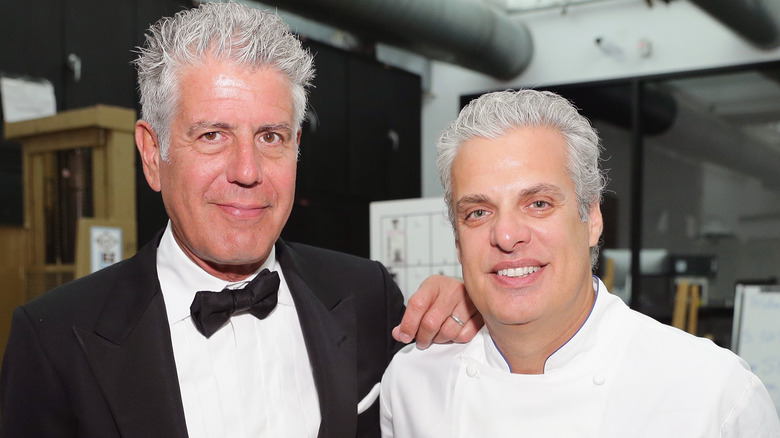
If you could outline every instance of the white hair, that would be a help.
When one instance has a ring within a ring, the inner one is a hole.
[[[598,134],[587,119],[579,113],[571,102],[553,92],[524,89],[516,91],[506,91],[487,93],[472,101],[461,111],[457,119],[446,128],[437,142],[438,155],[436,164],[439,177],[444,187],[444,194],[450,222],[455,226],[451,171],[453,162],[459,148],[465,142],[478,137],[490,139],[497,139],[513,129],[521,127],[549,127],[564,135],[568,148],[567,171],[574,184],[580,219],[587,222],[590,208],[593,203],[600,203],[607,180],[605,173],[598,167],[601,150]],[[594,267],[598,257],[598,245],[591,248],[591,262]]]
[[[162,160],[168,160],[171,118],[176,112],[179,99],[179,72],[183,67],[197,65],[209,57],[222,60],[229,60],[253,69],[265,67],[274,68],[290,79],[293,103],[293,116],[296,130],[300,129],[307,107],[307,90],[314,76],[313,58],[278,15],[272,12],[252,8],[232,2],[224,3],[203,3],[197,8],[181,11],[173,16],[162,18],[148,29],[144,46],[138,49],[139,55],[134,63],[137,68],[141,107],[141,118],[149,123],[158,136],[160,143]]]

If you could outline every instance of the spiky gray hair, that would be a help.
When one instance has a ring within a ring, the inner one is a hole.
[[[169,155],[170,127],[172,117],[176,112],[179,99],[179,73],[183,67],[197,65],[208,58],[231,61],[252,69],[267,67],[273,67],[289,78],[293,100],[293,113],[295,129],[299,129],[305,115],[307,103],[307,90],[314,76],[313,58],[307,50],[303,49],[299,40],[277,14],[235,3],[203,3],[197,8],[180,11],[172,17],[162,18],[148,29],[144,46],[137,49],[139,54],[134,63],[137,68],[141,107],[141,118],[148,122],[157,135],[160,143],[162,160],[167,160]]]

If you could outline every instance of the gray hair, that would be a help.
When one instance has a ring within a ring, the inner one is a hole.
[[[158,136],[163,161],[168,159],[170,138],[170,125],[177,108],[179,99],[179,71],[184,67],[197,65],[209,57],[232,61],[252,69],[267,67],[275,68],[290,79],[293,104],[294,129],[298,130],[304,118],[307,104],[307,88],[315,76],[312,55],[301,46],[300,42],[278,15],[272,12],[252,8],[236,3],[203,3],[197,8],[180,11],[172,17],[164,17],[148,29],[144,47],[138,48],[138,56],[134,63],[137,69],[141,108],[141,118],[149,123]]]
[[[448,208],[449,219],[454,228],[456,223],[454,213],[451,168],[459,147],[464,143],[476,137],[491,139],[499,138],[514,128],[525,127],[548,127],[554,129],[565,137],[568,148],[567,171],[574,184],[580,219],[587,222],[590,206],[595,202],[600,204],[607,181],[605,173],[598,167],[601,148],[600,141],[597,133],[588,120],[580,114],[571,102],[553,92],[524,89],[517,91],[503,91],[484,94],[464,107],[456,120],[447,127],[437,142],[438,155],[436,164],[439,177],[444,187],[444,195]],[[591,247],[591,262],[594,267],[598,257],[598,246]]]

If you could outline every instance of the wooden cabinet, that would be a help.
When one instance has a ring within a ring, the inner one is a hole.
[[[99,105],[94,107],[61,112],[55,116],[4,125],[6,138],[22,144],[25,229],[28,233],[25,266],[26,287],[24,301],[34,298],[49,289],[86,273],[83,267],[77,271],[76,248],[76,233],[78,221],[83,218],[99,218],[121,227],[123,236],[122,252],[125,257],[136,253],[135,154],[133,134],[136,116],[133,110],[116,107]]]

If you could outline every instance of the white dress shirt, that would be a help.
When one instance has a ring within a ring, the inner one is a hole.
[[[780,438],[780,421],[768,393],[760,381],[739,357],[705,339],[695,337],[631,310],[617,297],[608,293],[603,283],[598,280],[596,301],[589,317],[573,338],[547,359],[543,375],[513,374],[485,328],[468,344],[433,345],[425,351],[408,346],[395,356],[383,378],[380,399],[382,433],[384,437],[560,437],[605,438],[711,437]]]
[[[257,272],[267,268],[278,273],[281,279],[276,307],[267,318],[260,320],[247,313],[232,316],[229,322],[208,339],[197,330],[190,317],[190,306],[197,291],[203,290],[220,291],[226,287],[237,288],[254,278],[255,274],[243,281],[232,284],[208,274],[187,257],[174,239],[169,221],[157,251],[157,268],[166,308],[189,438],[212,437],[316,437],[320,422],[320,410],[311,367],[293,300],[273,250],[265,263]]]

